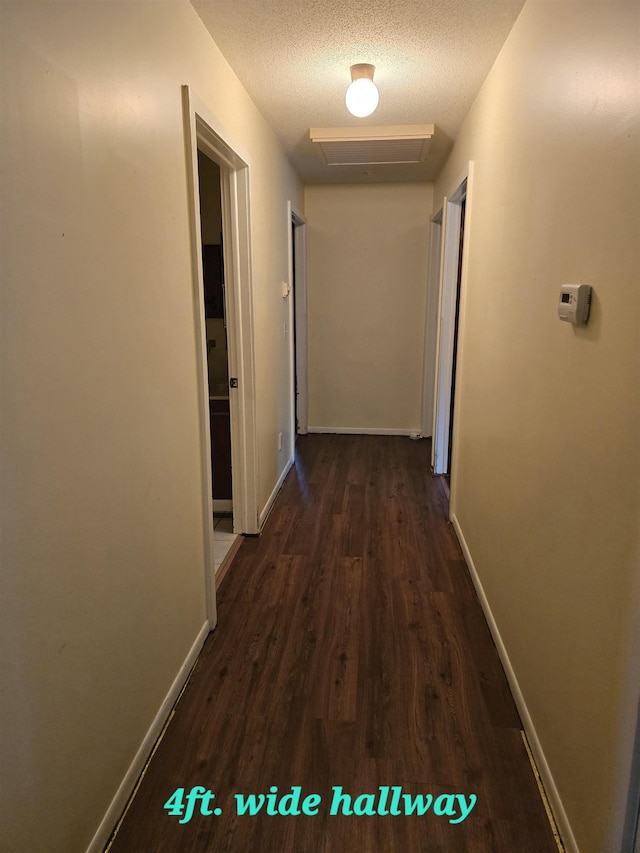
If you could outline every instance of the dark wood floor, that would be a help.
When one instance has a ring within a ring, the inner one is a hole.
[[[429,443],[400,437],[311,435],[299,438],[296,465],[287,478],[260,538],[245,539],[218,594],[219,625],[208,641],[111,849],[111,853],[269,853],[334,853],[392,851],[435,853],[558,853],[521,737],[519,718],[453,530],[446,520],[447,500],[438,480],[429,474]],[[274,785],[282,795],[300,785],[301,795],[320,794],[316,815],[237,814],[235,794],[268,793]],[[389,811],[394,786],[404,794],[434,797],[425,815],[376,814],[386,786],[390,789],[380,811]],[[222,814],[201,814],[201,799],[190,821],[179,824],[186,816],[186,794],[196,785],[216,794],[205,810],[222,809]],[[360,794],[376,795],[358,801],[359,815],[330,814],[334,786],[351,795],[352,810]],[[172,816],[162,807],[177,788],[185,788],[184,813]],[[451,795],[477,796],[477,804],[461,822],[460,801]]]

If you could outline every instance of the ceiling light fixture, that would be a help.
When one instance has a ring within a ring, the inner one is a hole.
[[[379,104],[379,93],[373,81],[375,66],[367,63],[361,63],[350,66],[352,82],[349,86],[346,93],[346,105],[350,113],[358,118],[362,118],[371,115]]]

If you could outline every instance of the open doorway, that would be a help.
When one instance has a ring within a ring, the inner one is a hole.
[[[233,515],[232,448],[230,410],[229,359],[223,246],[224,242],[222,211],[221,172],[217,163],[199,148],[198,153],[198,173],[203,280],[207,354],[207,369],[209,400],[212,489],[214,525],[214,557],[217,576],[235,542]]]
[[[306,268],[305,259],[306,221],[289,203],[290,243],[289,251],[290,263],[289,277],[291,286],[290,325],[292,329],[291,342],[291,370],[293,403],[291,456],[293,454],[297,434],[306,434],[308,430],[307,397],[306,330],[306,283],[305,274]]]
[[[460,178],[450,196],[444,199],[442,215],[442,239],[435,377],[432,458],[433,472],[451,479],[455,440],[455,430],[456,378],[459,353],[461,314],[464,286],[464,251],[468,220],[468,200],[472,169],[471,162],[466,174]]]
[[[422,399],[421,432],[423,437],[433,437],[435,398],[435,369],[437,358],[437,345],[439,321],[439,298],[441,271],[442,229],[443,211],[439,210],[431,219],[431,225],[429,247],[429,260],[425,328],[425,344],[423,374],[423,392]],[[431,463],[433,468],[433,457]]]
[[[228,139],[226,130],[187,86],[183,86],[183,102],[193,281],[195,333],[200,406],[200,429],[202,502],[205,569],[205,594],[208,618],[212,630],[216,623],[216,580],[214,544],[210,396],[205,307],[198,157],[198,151],[219,166],[223,241],[220,250],[224,280],[224,311],[227,345],[232,486],[233,530],[235,534],[259,533],[257,444],[255,414],[255,367],[249,199],[249,163],[237,153],[237,147]]]
[[[450,483],[452,460],[454,415],[455,403],[456,371],[458,352],[458,340],[462,268],[462,262],[464,243],[464,234],[466,203],[466,188],[460,204],[460,218],[458,238],[458,251],[454,321],[451,379],[451,390],[449,410],[449,426],[447,456],[447,464],[444,475]]]

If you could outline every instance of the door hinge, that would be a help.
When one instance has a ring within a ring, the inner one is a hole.
[[[235,378],[230,378],[229,381],[230,388],[238,388],[238,379],[234,377]]]

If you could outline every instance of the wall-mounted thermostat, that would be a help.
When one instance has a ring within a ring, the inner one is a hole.
[[[591,302],[591,295],[592,289],[590,285],[582,284],[566,284],[561,286],[558,307],[558,314],[560,319],[564,321],[579,325],[585,324],[588,320]]]

